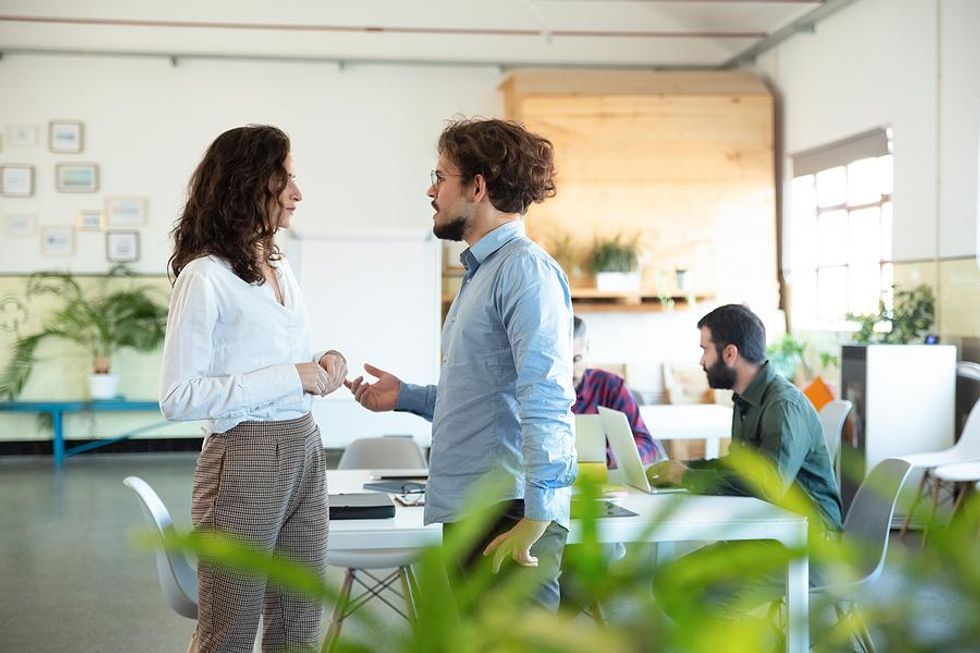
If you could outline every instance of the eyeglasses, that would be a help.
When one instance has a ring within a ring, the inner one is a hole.
[[[431,185],[437,187],[446,180],[447,177],[464,177],[465,175],[458,173],[447,173],[431,169],[430,174]]]
[[[425,491],[425,483],[411,482],[407,482],[402,485],[400,494],[395,495],[396,500],[403,506],[410,507],[424,505]]]

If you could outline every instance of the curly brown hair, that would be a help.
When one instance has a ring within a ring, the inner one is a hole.
[[[439,137],[438,152],[447,156],[459,169],[465,183],[479,173],[485,180],[490,201],[497,211],[524,215],[532,202],[539,202],[556,195],[554,153],[553,144],[547,139],[531,132],[519,123],[497,119],[461,119],[450,122]]]
[[[280,260],[281,256],[273,238],[278,227],[275,209],[279,204],[278,198],[289,182],[285,162],[290,150],[289,136],[276,127],[261,125],[248,125],[223,132],[210,146],[190,179],[187,202],[171,233],[175,248],[168,264],[174,280],[189,262],[202,256],[215,255],[228,261],[236,275],[248,283],[264,284],[263,263]]]

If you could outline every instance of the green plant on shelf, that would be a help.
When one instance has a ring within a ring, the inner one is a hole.
[[[628,238],[620,234],[610,238],[602,238],[596,237],[589,255],[589,262],[591,270],[595,273],[606,272],[630,273],[638,270],[641,250],[639,242],[640,238],[639,234]]]
[[[893,308],[889,310],[883,301],[879,301],[878,313],[863,315],[848,314],[847,319],[858,322],[859,328],[854,335],[854,341],[859,344],[906,344],[921,342],[933,325],[935,318],[935,298],[930,287],[923,284],[909,290],[894,290]]]

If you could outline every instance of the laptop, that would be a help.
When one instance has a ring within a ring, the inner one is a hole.
[[[648,480],[626,415],[622,412],[599,406],[598,409],[603,428],[619,470],[626,484],[649,494],[661,494],[683,492],[685,488],[675,487],[652,487]]]

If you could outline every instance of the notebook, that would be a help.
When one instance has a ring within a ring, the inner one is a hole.
[[[357,519],[382,519],[395,517],[395,504],[387,494],[373,492],[369,493],[329,494],[329,519],[334,520]]]
[[[424,493],[426,486],[426,480],[414,478],[413,479],[373,481],[364,483],[363,488],[371,491],[405,495],[409,494]]]

